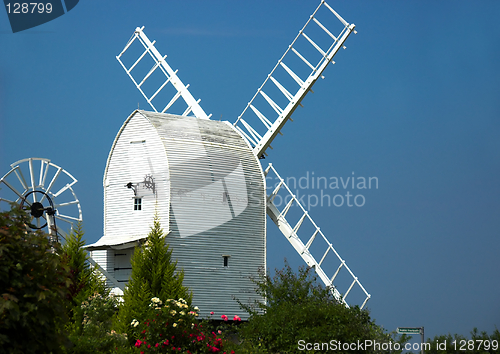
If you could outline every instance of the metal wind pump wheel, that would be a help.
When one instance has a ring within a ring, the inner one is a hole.
[[[30,228],[35,230],[47,228],[47,233],[51,235],[52,241],[59,241],[59,235],[63,237],[71,231],[75,222],[83,221],[80,203],[72,187],[77,181],[71,174],[64,169],[52,163],[48,158],[26,158],[11,164],[11,170],[0,179],[0,205],[1,209],[9,208],[7,204],[17,204],[22,208],[30,212],[31,218]]]

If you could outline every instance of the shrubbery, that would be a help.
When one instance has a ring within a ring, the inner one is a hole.
[[[430,350],[426,350],[426,354],[437,354],[460,353],[474,354],[495,353],[500,353],[500,332],[497,327],[489,336],[486,331],[479,332],[475,327],[470,334],[470,338],[457,334],[453,335],[449,334],[436,336],[432,339],[428,339],[427,342],[430,346]]]
[[[136,341],[134,345],[140,352],[147,353],[170,353],[174,351],[185,353],[205,353],[222,352],[224,342],[215,332],[210,330],[210,326],[206,323],[199,322],[197,318],[199,309],[188,305],[186,301],[182,299],[177,300],[169,299],[164,302],[158,298],[152,298],[147,311],[145,319],[139,320],[135,319],[131,322],[130,326],[137,329],[140,333],[140,337]]]
[[[30,219],[20,210],[2,214],[0,228],[0,271],[2,275],[2,296],[0,304],[0,341],[13,352],[52,352],[83,353],[170,352],[174,349],[182,353],[239,352],[258,353],[297,352],[297,339],[318,341],[335,338],[344,341],[372,338],[387,338],[382,329],[372,322],[367,311],[356,308],[349,309],[336,302],[329,291],[317,285],[309,269],[301,269],[297,276],[288,265],[272,279],[264,274],[255,282],[258,292],[268,300],[266,304],[257,303],[254,307],[243,307],[250,313],[250,321],[235,328],[224,313],[218,328],[211,322],[198,320],[198,309],[191,304],[192,294],[182,285],[183,273],[177,270],[157,217],[144,245],[135,250],[132,260],[132,274],[121,305],[107,290],[99,272],[88,264],[81,225],[69,236],[63,249],[56,244],[52,253],[47,236],[41,233],[26,232],[26,224]],[[29,294],[20,301],[19,294]],[[232,322],[239,322],[239,317],[235,316]]]
[[[0,213],[0,348],[8,349],[8,353],[57,353],[68,343],[64,328],[68,320],[67,311],[70,305],[69,296],[69,290],[71,283],[68,265],[63,262],[61,248],[59,244],[50,245],[48,236],[40,232],[28,232],[26,226],[30,221],[30,217],[23,211],[16,207],[9,211]]]
[[[68,353],[75,354],[102,353],[121,353],[132,352],[125,334],[117,333],[113,328],[118,308],[118,301],[113,295],[103,295],[96,293],[82,302],[75,310],[72,325],[69,327],[71,344],[66,349]]]
[[[266,303],[256,303],[252,306],[240,304],[250,315],[249,321],[240,328],[239,334],[249,351],[269,353],[288,353],[297,352],[299,340],[309,343],[329,343],[332,339],[345,343],[355,343],[359,340],[376,340],[380,342],[396,341],[392,335],[385,333],[383,329],[374,323],[367,310],[362,310],[357,306],[349,308],[338,302],[333,296],[330,290],[319,285],[312,269],[301,267],[297,275],[286,262],[284,269],[276,271],[276,275],[272,278],[262,272],[259,279],[255,280],[257,292],[266,299]]]
[[[266,299],[265,303],[257,302],[250,306],[239,303],[249,314],[249,321],[241,324],[239,316],[234,316],[232,322],[224,313],[218,322],[211,319],[199,320],[197,307],[191,304],[192,295],[182,283],[184,272],[177,270],[157,217],[143,247],[136,248],[132,260],[132,276],[121,302],[109,292],[98,270],[90,266],[84,249],[83,230],[80,224],[68,237],[64,246],[49,244],[49,238],[41,232],[28,232],[26,226],[31,219],[23,210],[13,209],[0,214],[0,348],[10,353],[179,353],[187,354],[204,353],[295,353],[299,351],[299,339],[306,343],[329,343],[332,339],[344,343],[370,340],[382,343],[398,342],[403,346],[409,337],[397,338],[394,333],[388,333],[371,319],[368,311],[357,307],[347,308],[336,300],[328,289],[317,284],[312,268],[300,268],[297,274],[287,264],[272,277],[262,272],[259,279],[254,279],[256,291]],[[497,329],[491,336],[473,330],[472,340],[500,341],[500,333]],[[429,343],[466,340],[465,337],[448,335],[433,338]],[[434,353],[448,353],[445,351],[430,351]]]

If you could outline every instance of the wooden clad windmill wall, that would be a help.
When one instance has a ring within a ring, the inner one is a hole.
[[[155,212],[159,216],[179,268],[185,271],[185,284],[193,291],[195,304],[200,307],[202,315],[207,315],[211,311],[247,317],[233,298],[237,298],[244,302],[262,299],[256,295],[250,277],[257,276],[259,267],[265,268],[266,256],[265,230],[266,222],[265,179],[259,162],[248,144],[230,123],[137,110],[125,121],[114,142],[108,158],[104,179],[104,236],[96,243],[88,246],[93,258],[110,274],[120,282],[126,282],[130,274],[130,258],[133,248],[145,238],[150,230]],[[141,199],[139,211],[135,199]]]

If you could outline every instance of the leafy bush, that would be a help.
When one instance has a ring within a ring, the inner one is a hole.
[[[18,208],[14,207],[9,211],[0,213],[0,347],[11,353],[59,353],[68,340],[64,332],[64,326],[67,321],[67,314],[69,290],[71,283],[68,266],[62,262],[60,255],[61,251],[59,244],[50,245],[48,236],[40,231],[26,231],[30,220],[29,214]]]
[[[73,345],[68,348],[68,353],[76,354],[99,353],[111,353],[116,351],[122,353],[126,352],[127,348],[131,351],[126,335],[117,333],[112,328],[114,318],[118,309],[118,300],[113,296],[96,293],[83,302],[80,307],[79,311],[75,311],[74,322],[71,327],[70,339]]]
[[[343,343],[355,343],[359,341],[372,340],[382,342],[394,341],[391,335],[384,333],[383,329],[375,324],[371,319],[368,310],[362,310],[357,306],[349,308],[338,302],[333,296],[330,290],[317,284],[312,268],[300,268],[297,275],[286,262],[285,268],[276,272],[274,278],[261,272],[259,279],[255,280],[257,292],[266,299],[266,303],[256,303],[252,306],[240,304],[250,315],[248,323],[242,326],[239,333],[243,342],[241,346],[250,352],[253,350],[260,353],[293,353],[299,351],[299,340],[303,343],[329,343],[333,340]]]

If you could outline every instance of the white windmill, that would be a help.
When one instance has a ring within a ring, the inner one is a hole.
[[[11,164],[11,170],[0,179],[0,202],[9,203],[16,203],[30,212],[32,229],[43,229],[47,226],[47,232],[55,243],[59,240],[59,236],[63,237],[72,229],[75,222],[82,221],[82,213],[80,203],[72,187],[77,181],[70,173],[45,158],[26,158]]]
[[[178,77],[144,32],[144,27],[137,28],[117,59],[155,112],[136,110],[127,118],[116,137],[108,158],[104,176],[104,236],[97,242],[88,246],[94,260],[108,272],[117,292],[123,289],[130,274],[130,257],[134,249],[147,235],[155,213],[160,217],[179,267],[185,270],[185,284],[194,292],[194,301],[205,316],[210,311],[246,316],[233,298],[243,301],[264,300],[255,295],[250,277],[257,275],[259,267],[266,267],[266,213],[307,264],[314,268],[322,282],[331,288],[336,298],[345,303],[348,295],[364,307],[370,296],[272,165],[263,168],[260,162],[271,143],[336,54],[354,29],[354,25],[348,23],[325,2],[321,2],[234,124],[211,120]],[[167,114],[180,104],[184,106],[182,115]],[[170,100],[158,99],[169,88],[173,96]],[[266,186],[266,177],[278,181],[275,186]],[[130,58],[130,52],[138,47],[142,49]],[[278,197],[284,203],[275,203]],[[147,88],[148,81],[155,83]],[[350,296],[357,291],[358,297]]]

